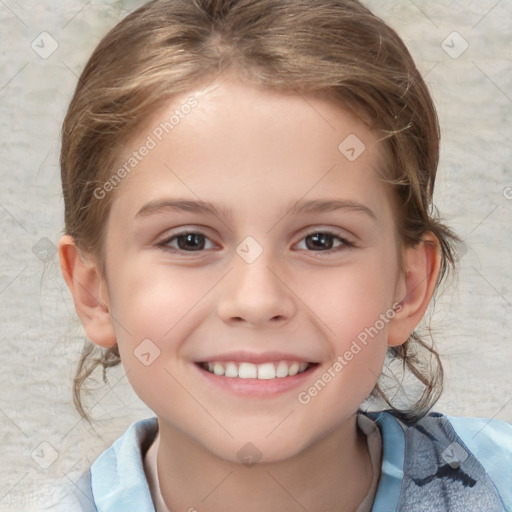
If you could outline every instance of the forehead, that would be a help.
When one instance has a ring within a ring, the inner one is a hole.
[[[318,95],[279,92],[229,79],[216,81],[208,86],[174,98],[154,111],[125,145],[118,161],[118,166],[131,162],[127,176],[115,191],[115,203],[122,201],[133,207],[155,199],[159,193],[206,199],[219,196],[225,202],[243,203],[243,207],[268,205],[281,201],[337,193],[343,195],[364,195],[371,204],[378,201],[386,191],[377,174],[382,161],[383,145],[366,125],[341,105]]]

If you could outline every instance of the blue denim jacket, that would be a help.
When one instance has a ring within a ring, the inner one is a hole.
[[[498,420],[452,417],[432,412],[415,424],[406,424],[396,418],[390,410],[376,413],[363,413],[375,421],[381,433],[383,446],[382,471],[372,512],[512,512],[512,425]],[[155,417],[135,422],[108,450],[104,451],[78,483],[80,488],[76,493],[84,512],[155,512],[143,467],[143,454],[155,437],[159,426]]]

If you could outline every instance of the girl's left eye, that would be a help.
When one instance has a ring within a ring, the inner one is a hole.
[[[347,248],[354,247],[354,244],[345,238],[342,237],[336,233],[327,231],[318,231],[306,235],[300,242],[305,241],[305,247],[312,251],[329,252],[333,252]]]
[[[337,234],[329,231],[318,231],[306,235],[299,243],[300,249],[319,252],[333,252],[347,248],[354,247],[353,243]],[[198,232],[186,231],[174,235],[157,244],[163,248],[177,252],[181,251],[190,252],[197,252],[213,248],[213,244],[205,234]]]

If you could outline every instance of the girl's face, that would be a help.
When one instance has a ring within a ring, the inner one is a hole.
[[[382,368],[395,311],[391,308],[404,297],[398,262],[398,244],[390,192],[377,176],[383,149],[376,136],[355,117],[324,98],[274,92],[227,79],[193,95],[176,98],[156,112],[130,142],[118,162],[130,171],[117,186],[106,228],[106,264],[105,299],[110,311],[123,363],[135,391],[160,419],[162,430],[179,432],[221,458],[237,462],[250,458],[261,461],[282,460],[300,452],[347,423],[373,388]]]

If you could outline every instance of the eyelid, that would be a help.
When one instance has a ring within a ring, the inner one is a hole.
[[[344,229],[340,228],[325,226],[316,226],[305,228],[306,229],[304,237],[313,234],[320,233],[324,233],[329,234],[343,238],[349,239],[350,238],[354,238],[354,235],[352,235]]]

